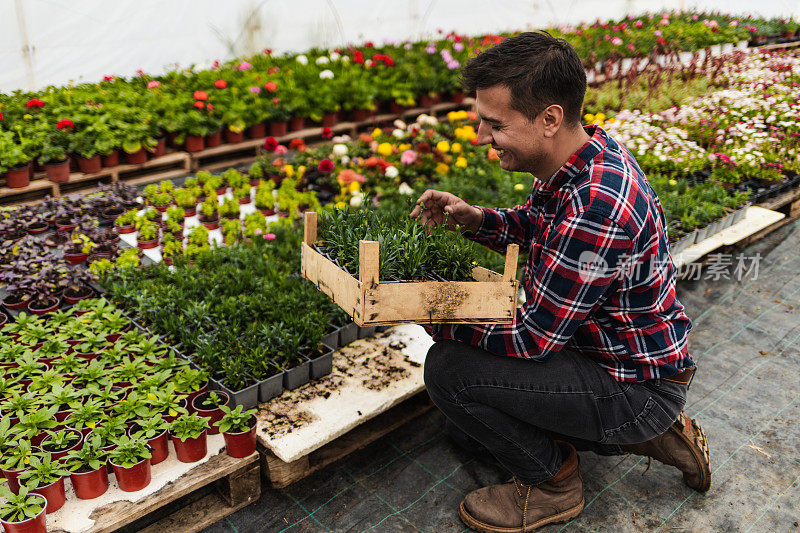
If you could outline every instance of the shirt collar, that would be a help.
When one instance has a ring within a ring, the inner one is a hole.
[[[560,188],[571,179],[577,175],[607,146],[608,138],[607,133],[600,127],[596,125],[588,125],[583,128],[591,138],[567,160],[567,162],[548,180],[541,185],[541,189],[548,191],[554,191]]]

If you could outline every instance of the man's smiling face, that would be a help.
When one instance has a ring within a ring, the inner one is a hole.
[[[477,89],[476,94],[476,108],[481,121],[479,126],[477,139],[479,144],[491,144],[500,157],[500,166],[505,170],[536,173],[546,155],[543,149],[543,137],[539,127],[519,111],[511,108],[511,94],[509,89],[501,84],[484,89]]]

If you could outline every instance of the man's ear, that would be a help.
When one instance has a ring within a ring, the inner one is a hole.
[[[543,133],[546,138],[553,138],[561,127],[564,119],[564,110],[559,104],[553,104],[544,109],[541,114],[541,118],[543,126]]]

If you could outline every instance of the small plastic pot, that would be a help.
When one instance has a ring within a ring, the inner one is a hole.
[[[119,486],[120,490],[127,492],[133,492],[141,490],[149,485],[151,478],[151,464],[150,459],[144,459],[128,469],[114,463],[109,458],[109,463],[112,467]]]
[[[147,162],[147,151],[143,148],[132,153],[126,152],[126,159],[129,164],[143,164]]]
[[[0,470],[6,479],[8,483],[8,487],[14,494],[18,494],[20,487],[20,483],[18,478],[21,473],[25,471],[25,469],[16,470],[12,470],[0,469]]]
[[[236,132],[232,131],[226,128],[224,132],[225,139],[227,143],[235,144],[236,143],[240,143],[244,141],[244,131]]]
[[[47,515],[61,508],[64,504],[66,499],[64,482],[64,478],[59,478],[59,480],[50,484],[31,490],[32,493],[43,496],[47,501],[47,505],[45,510]]]
[[[151,465],[155,465],[165,460],[168,456],[169,452],[168,445],[167,430],[165,429],[162,433],[153,438],[148,440],[148,445],[151,449],[152,456],[150,460]],[[131,427],[128,432],[131,438],[136,429],[135,427]]]
[[[18,522],[12,522],[1,520],[0,521],[6,533],[47,533],[46,520],[46,508],[44,508],[34,517]]]
[[[212,435],[220,434],[219,428],[214,424],[220,420],[224,414],[220,407],[210,409],[206,407],[203,407],[202,403],[208,396],[208,391],[195,396],[192,401],[193,410],[200,416],[209,419],[209,426],[208,433]],[[222,391],[215,391],[217,395],[223,397],[224,401],[222,405],[228,406],[230,403],[230,396],[226,393]]]
[[[74,472],[70,474],[70,478],[77,497],[81,499],[93,499],[98,497],[105,493],[109,487],[109,482],[108,471],[106,467],[101,467],[100,469],[87,472]]]
[[[247,457],[255,452],[257,439],[256,434],[257,425],[255,417],[253,417],[251,428],[247,431],[235,433],[223,433],[223,437],[225,441],[227,453],[232,457],[238,458]]]
[[[210,134],[205,137],[205,147],[210,148],[220,146],[222,142],[222,133],[220,129],[217,132]]]
[[[47,307],[37,307],[33,305],[36,302],[32,300],[28,303],[27,309],[30,312],[37,315],[43,315],[52,312],[56,310],[60,307],[61,302],[60,298],[55,298],[54,296],[55,303]]]
[[[186,463],[191,463],[196,462],[204,458],[207,453],[207,430],[205,430],[198,438],[182,441],[171,434],[170,436],[176,451],[176,455],[179,461]]]
[[[102,167],[102,160],[101,155],[97,154],[89,158],[79,157],[77,159],[78,166],[81,172],[88,174],[96,173],[101,171]]]
[[[6,183],[8,188],[22,188],[27,187],[30,183],[29,169],[30,163],[11,169],[6,172]]]

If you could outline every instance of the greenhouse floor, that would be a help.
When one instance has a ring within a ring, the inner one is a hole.
[[[704,280],[680,282],[679,295],[694,322],[690,351],[700,367],[690,391],[687,413],[700,420],[710,440],[713,475],[712,489],[704,496],[686,487],[676,469],[654,462],[647,470],[647,460],[636,456],[604,457],[580,453],[587,502],[583,514],[569,524],[545,527],[541,531],[625,531],[660,530],[723,531],[797,531],[800,518],[800,344],[800,222],[794,222],[743,251],[748,254],[761,253],[758,280]],[[204,530],[210,532],[293,531],[393,531],[460,532],[466,530],[457,515],[457,505],[468,491],[506,479],[506,473],[455,448],[443,432],[443,416],[435,410],[284,491],[264,490],[259,501]]]

